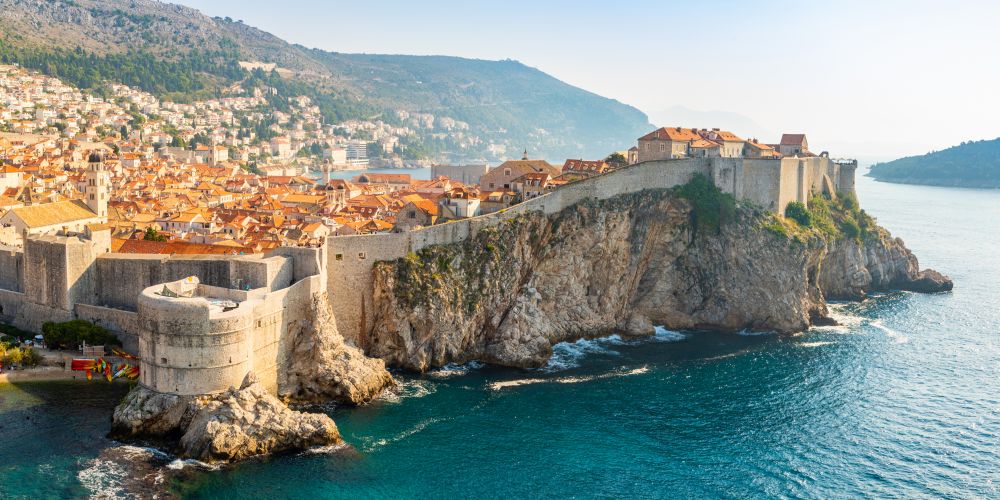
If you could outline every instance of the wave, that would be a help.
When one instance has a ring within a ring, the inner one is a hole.
[[[77,475],[77,479],[91,493],[91,498],[112,499],[125,499],[129,496],[122,483],[128,476],[128,471],[124,465],[109,460],[95,459],[90,462],[90,466],[82,470]]]
[[[830,341],[816,341],[814,342],[802,342],[797,344],[798,346],[803,347],[811,348],[813,347],[817,347],[834,344],[834,342]]]
[[[148,487],[154,487],[163,483],[164,477],[158,470],[161,465],[172,457],[158,449],[128,445],[119,445],[102,451],[99,457],[87,461],[87,467],[78,472],[77,479],[89,491],[92,498],[113,499],[136,498],[135,488],[142,483]]]
[[[366,452],[371,452],[390,444],[396,443],[422,431],[432,424],[448,420],[451,418],[434,417],[423,420],[419,422],[413,427],[408,429],[388,438],[375,439],[370,437],[362,437],[361,439],[366,442],[362,449]]]
[[[871,320],[868,324],[882,331],[897,344],[903,344],[908,343],[910,339],[904,334],[888,327],[880,320]]]
[[[560,371],[580,366],[580,361],[588,355],[599,354],[616,356],[621,354],[616,351],[605,347],[605,345],[623,345],[625,341],[618,335],[596,339],[581,339],[574,342],[562,342],[553,346],[553,353],[546,365],[539,370],[546,372]]]
[[[686,334],[679,332],[667,329],[661,326],[656,326],[654,335],[650,339],[658,342],[675,342],[684,340],[688,337]]]
[[[334,445],[322,446],[310,448],[302,452],[303,455],[330,454],[339,452],[350,447],[349,443],[344,442]]]
[[[175,459],[166,465],[166,468],[172,470],[181,470],[189,467],[202,470],[211,471],[221,470],[222,465],[206,463],[195,459]]]
[[[486,365],[478,361],[472,361],[465,364],[450,363],[445,365],[440,368],[428,372],[429,376],[437,378],[449,378],[454,376],[465,375],[474,370],[482,369]]]
[[[492,390],[497,391],[508,388],[534,384],[547,383],[572,384],[588,382],[598,380],[632,376],[648,373],[650,370],[648,364],[640,367],[632,369],[621,368],[607,373],[594,375],[561,377],[555,378],[537,378],[521,379],[506,381],[501,381],[490,383],[487,387]]]
[[[437,391],[436,384],[430,381],[419,379],[412,379],[402,381],[395,386],[385,390],[380,397],[380,401],[391,403],[398,403],[405,399],[420,398],[432,394]]]

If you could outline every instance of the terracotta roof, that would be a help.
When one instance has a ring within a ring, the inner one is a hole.
[[[215,245],[194,243],[182,241],[173,241],[161,242],[136,239],[129,239],[122,242],[114,241],[112,247],[117,253],[144,254],[172,254],[195,255],[229,255],[250,254],[254,253],[252,248],[228,245]]]
[[[800,145],[804,142],[805,138],[805,134],[783,134],[780,143],[782,145]]]
[[[700,137],[696,129],[687,129],[679,127],[663,127],[641,137],[639,141],[656,140],[685,141],[698,140]]]
[[[58,225],[98,217],[82,200],[70,200],[60,202],[41,204],[15,208],[10,211],[25,223],[27,227],[32,228]]]

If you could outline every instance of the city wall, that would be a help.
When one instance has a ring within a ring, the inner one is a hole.
[[[605,199],[646,189],[669,188],[686,183],[696,174],[706,175],[724,192],[772,211],[779,212],[791,201],[807,202],[811,191],[822,192],[825,185],[833,186],[833,191],[844,191],[837,186],[848,186],[853,193],[853,169],[849,172],[850,180],[842,179],[839,165],[825,157],[772,159],[708,158],[654,161],[641,163],[600,176],[577,182],[496,213],[418,229],[404,233],[331,237],[327,239],[328,271],[328,293],[339,330],[347,339],[364,348],[364,335],[371,327],[373,279],[372,268],[375,262],[397,259],[431,245],[457,243],[475,235],[478,231],[530,211],[540,211],[550,216],[586,199]]]
[[[313,294],[324,292],[325,280],[321,274],[306,278],[285,289],[271,292],[265,288],[243,291],[203,285],[198,285],[198,296],[189,298],[175,298],[159,295],[161,284],[145,289],[139,299],[138,326],[139,354],[141,361],[140,384],[159,392],[186,395],[214,393],[239,385],[247,374],[253,372],[268,391],[277,392],[281,361],[285,355],[284,342],[290,328],[307,314],[306,308],[311,307]],[[209,299],[229,299],[238,302],[238,307],[224,312],[210,306]]]
[[[400,233],[328,238],[323,248],[281,248],[267,256],[180,256],[109,254],[108,234],[35,236],[26,240],[23,252],[0,246],[0,320],[30,331],[39,331],[44,321],[66,321],[77,318],[92,321],[116,333],[129,351],[138,351],[142,359],[142,384],[157,391],[184,394],[202,394],[237,387],[251,370],[272,390],[277,389],[289,328],[297,321],[310,317],[313,294],[327,291],[339,329],[345,338],[364,348],[364,334],[372,326],[373,263],[400,258],[428,246],[461,242],[487,228],[524,213],[536,211],[552,215],[584,200],[601,200],[646,189],[669,188],[688,182],[696,173],[707,176],[722,190],[740,199],[779,213],[791,201],[807,202],[811,192],[854,191],[854,164],[842,164],[821,157],[773,159],[706,158],[647,162],[572,184],[497,213]],[[173,298],[160,295],[164,284],[197,275],[200,297]],[[207,298],[236,300],[240,306],[227,312],[210,305]]]

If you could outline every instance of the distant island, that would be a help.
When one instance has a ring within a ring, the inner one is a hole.
[[[911,184],[982,188],[1000,188],[1000,138],[996,139],[966,142],[944,150],[933,152],[920,156],[912,156],[874,165],[868,175],[880,181]]]

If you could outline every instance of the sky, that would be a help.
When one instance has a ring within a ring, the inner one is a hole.
[[[725,128],[743,136],[775,134],[762,140],[774,141],[781,132],[805,132],[814,151],[829,150],[832,155],[885,159],[937,150],[966,141],[1000,137],[1000,1],[785,1],[781,0],[692,2],[625,0],[602,1],[584,0],[427,1],[377,0],[338,2],[306,0],[174,0],[213,16],[229,16],[298,44],[338,52],[447,55],[494,60],[513,58],[573,85],[634,106],[647,113],[655,125]],[[677,119],[713,121],[709,123],[673,123]]]

